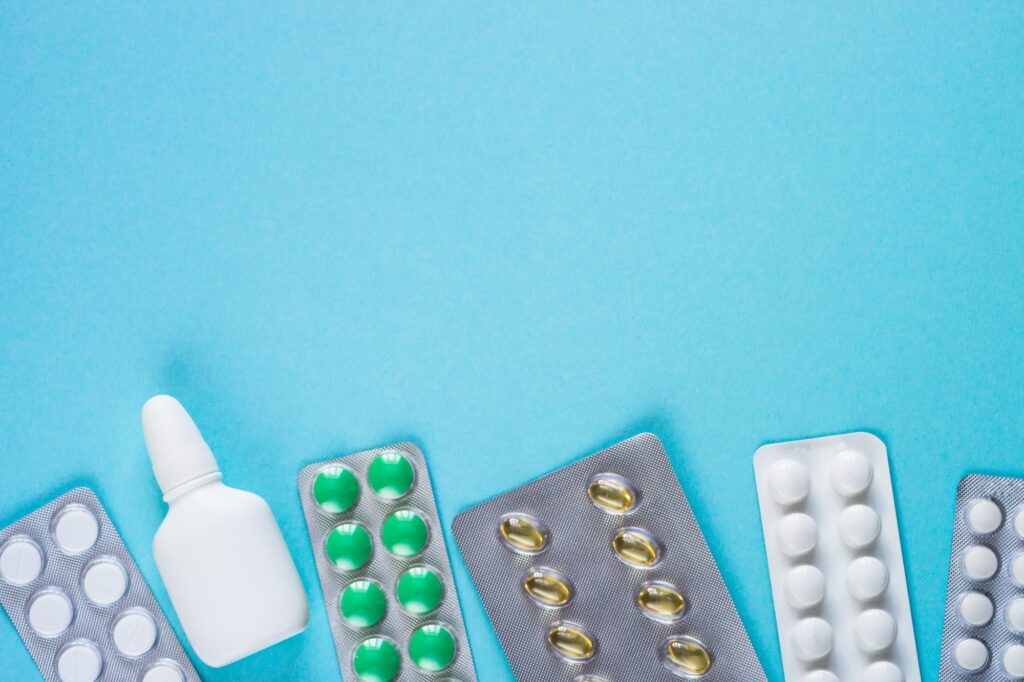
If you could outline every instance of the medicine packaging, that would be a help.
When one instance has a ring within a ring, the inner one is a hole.
[[[660,441],[652,434],[640,434],[459,514],[453,524],[455,538],[518,682],[641,682],[696,679],[723,682],[767,680],[724,582]]]
[[[921,681],[886,447],[878,438],[865,432],[765,445],[755,453],[754,464],[775,609],[786,679],[804,682],[917,682]]]
[[[377,682],[423,680],[475,682],[476,676],[426,463],[420,450],[409,442],[309,464],[300,471],[298,486],[336,648],[344,679]]]
[[[200,679],[118,533],[95,494],[85,487],[74,489],[0,531],[0,602],[23,640],[45,680],[53,682],[93,682],[99,679],[114,682],[196,682]]]

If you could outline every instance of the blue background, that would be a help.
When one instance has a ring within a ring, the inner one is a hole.
[[[339,679],[295,486],[297,471],[307,462],[409,438],[427,452],[446,526],[458,510],[644,429],[663,438],[770,677],[782,678],[750,459],[760,443],[860,429],[879,434],[890,449],[924,678],[936,679],[955,484],[967,470],[1023,474],[1024,350],[1024,4],[1011,2],[851,3],[827,10],[802,3],[586,3],[307,4],[289,10],[207,3],[178,6],[63,7],[60,3],[4,2],[0,17],[0,450],[4,472],[0,521],[8,523],[76,483],[95,486],[165,608],[169,608],[149,547],[164,510],[144,452],[138,410],[154,392],[172,392],[194,413],[231,484],[264,494],[278,514],[315,606],[305,634],[223,670],[201,669],[205,680]],[[512,679],[453,544],[454,563],[481,681]],[[36,670],[13,628],[0,619],[5,678],[32,679]]]

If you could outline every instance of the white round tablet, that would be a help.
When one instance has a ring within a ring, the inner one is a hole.
[[[102,658],[97,647],[90,642],[82,641],[74,641],[62,650],[57,659],[57,669],[61,682],[93,682],[98,679],[102,669]]]
[[[862,682],[904,682],[905,678],[901,669],[893,663],[886,661],[880,661],[871,664],[865,670],[862,676]]]
[[[17,536],[10,539],[0,551],[0,578],[13,585],[25,585],[35,580],[42,572],[44,562],[41,548],[29,538],[21,536]]]
[[[1024,553],[1018,553],[1011,561],[1009,567],[1009,576],[1014,583],[1019,586],[1024,586]]]
[[[99,606],[106,606],[116,602],[127,592],[128,582],[128,574],[121,562],[113,557],[102,557],[88,564],[83,574],[82,582],[84,591],[90,600]]]
[[[967,508],[966,519],[969,529],[976,534],[986,535],[994,532],[1002,525],[1003,517],[1002,511],[998,504],[989,499],[975,499],[968,503]]]
[[[1024,679],[1024,646],[1017,644],[1013,644],[1006,648],[1002,657],[1002,666],[1005,673],[1010,677],[1014,679]]]
[[[874,600],[883,594],[888,585],[888,571],[885,565],[875,557],[860,557],[851,562],[848,567],[846,577],[847,587],[850,593],[854,598],[864,602]]]
[[[826,657],[833,649],[833,629],[827,621],[817,617],[801,619],[793,629],[792,641],[796,655],[803,661],[813,661]]]
[[[851,549],[863,549],[874,543],[879,536],[881,529],[881,521],[879,516],[873,508],[862,504],[857,504],[848,507],[841,512],[839,517],[838,526],[840,537],[844,544]]]
[[[959,610],[961,618],[968,626],[975,627],[982,627],[988,624],[991,620],[994,614],[994,605],[990,598],[985,594],[973,591],[965,593],[960,599],[959,606]]]
[[[1020,634],[1024,633],[1024,598],[1020,597],[1015,597],[1009,604],[1006,609],[1005,616],[1006,623],[1010,630],[1016,633]]]
[[[979,671],[985,667],[989,660],[989,651],[985,644],[979,640],[975,639],[967,639],[961,641],[955,646],[953,654],[954,661],[960,668],[966,672],[971,673]]]
[[[54,637],[65,631],[69,626],[72,620],[74,611],[72,603],[67,595],[58,589],[52,588],[41,591],[33,596],[29,603],[28,617],[30,625],[36,633],[43,637]]]
[[[809,673],[803,677],[802,682],[841,682],[835,674],[830,671],[824,670],[817,670]]]
[[[849,449],[841,452],[833,458],[830,470],[830,478],[834,491],[843,497],[855,497],[865,492],[871,484],[873,477],[872,466],[864,454],[856,450]]]
[[[1021,508],[1016,514],[1014,518],[1014,527],[1015,531],[1019,538],[1024,539],[1024,508]]]
[[[66,505],[56,516],[53,526],[53,536],[58,546],[67,554],[80,554],[92,548],[98,537],[99,527],[97,519],[89,509],[78,503]]]
[[[963,561],[963,569],[967,578],[976,581],[984,581],[993,577],[998,569],[998,558],[992,549],[984,545],[972,545],[965,550]]]
[[[806,499],[810,489],[810,479],[807,471],[803,464],[791,459],[783,459],[772,464],[768,471],[768,478],[769,490],[772,498],[781,505],[786,506],[799,503]]]
[[[801,565],[791,568],[786,574],[784,584],[788,602],[795,608],[800,609],[811,608],[820,604],[824,598],[826,590],[826,582],[825,577],[821,570],[814,566],[808,565]]]
[[[157,629],[155,622],[149,613],[141,609],[133,609],[118,615],[114,622],[112,630],[112,638],[117,649],[123,654],[130,657],[140,656],[151,650],[156,641]]]
[[[183,673],[178,665],[171,661],[159,661],[147,669],[142,678],[142,682],[185,682],[185,678]]]
[[[777,534],[780,550],[786,555],[792,557],[802,556],[810,552],[815,548],[817,541],[817,523],[807,514],[797,512],[786,515],[778,522]]]
[[[895,640],[897,632],[897,625],[895,620],[887,611],[880,609],[870,609],[863,612],[856,617],[854,624],[854,635],[859,647],[866,653],[873,654],[881,652],[890,647]]]

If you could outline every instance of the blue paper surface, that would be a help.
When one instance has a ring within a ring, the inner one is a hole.
[[[1008,2],[862,3],[830,8],[782,3],[445,3],[313,3],[279,8],[198,3],[114,7],[7,2],[0,13],[0,354],[0,523],[5,524],[78,483],[95,487],[164,607],[170,609],[149,549],[164,510],[142,443],[138,411],[150,394],[172,392],[195,415],[231,484],[263,494],[277,513],[309,590],[313,611],[307,632],[224,670],[201,669],[205,680],[332,680],[339,676],[294,482],[303,463],[413,438],[427,453],[443,517],[644,429],[662,437],[772,680],[782,679],[751,461],[756,447],[770,441],[864,429],[883,437],[890,452],[924,678],[936,679],[955,486],[966,471],[1024,475],[1024,4]],[[458,555],[453,559],[480,678],[490,682],[512,678]],[[0,619],[1,678],[35,680],[36,671],[13,628]]]

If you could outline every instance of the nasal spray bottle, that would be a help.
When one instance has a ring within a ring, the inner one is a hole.
[[[155,476],[170,507],[153,540],[154,559],[185,634],[199,658],[209,666],[222,667],[303,631],[308,622],[309,610],[305,591],[280,529],[267,503],[260,496],[224,485],[215,457],[185,409],[173,396],[161,395],[149,399],[142,411],[143,429]]]

